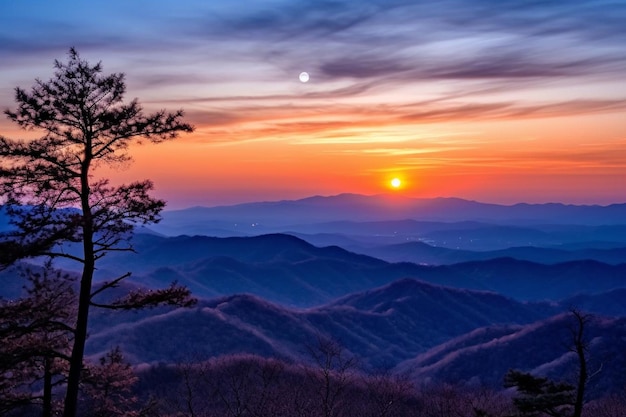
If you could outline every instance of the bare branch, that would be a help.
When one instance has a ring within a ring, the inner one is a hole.
[[[114,288],[118,286],[121,281],[131,276],[131,272],[127,272],[121,276],[109,282],[106,282],[102,284],[99,288],[91,293],[91,298],[93,299],[94,297],[107,289]]]

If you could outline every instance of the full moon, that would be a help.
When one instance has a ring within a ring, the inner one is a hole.
[[[400,187],[402,183],[400,179],[398,178],[393,178],[390,183],[393,188],[398,188]]]
[[[306,72],[301,72],[299,75],[299,80],[303,83],[304,83],[308,82],[310,77],[308,73]]]

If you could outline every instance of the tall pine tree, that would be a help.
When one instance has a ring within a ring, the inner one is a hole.
[[[173,284],[170,288],[152,292],[136,292],[106,305],[94,302],[94,297],[109,288],[115,287],[131,273],[113,278],[94,289],[93,278],[97,261],[111,251],[132,250],[129,240],[135,224],[144,224],[157,221],[165,203],[148,195],[153,186],[149,180],[118,186],[111,186],[108,180],[94,176],[96,166],[129,161],[128,149],[131,142],[142,139],[155,143],[176,138],[180,132],[191,132],[194,128],[182,120],[182,111],[170,113],[164,110],[146,115],[136,99],[124,104],[125,84],[123,73],[104,75],[100,63],[93,65],[82,59],[72,47],[67,62],[55,61],[55,76],[46,82],[37,79],[30,92],[20,88],[15,89],[16,110],[4,111],[8,118],[25,129],[41,131],[43,136],[34,140],[16,140],[0,137],[0,189],[4,206],[11,219],[12,229],[0,237],[1,262],[7,265],[21,258],[45,255],[72,259],[82,265],[70,363],[64,409],[64,417],[74,417],[76,412],[90,307],[96,305],[119,309],[138,308],[163,304],[187,305],[193,302],[187,289]],[[65,242],[79,243],[82,248],[81,254],[70,253],[62,247]]]

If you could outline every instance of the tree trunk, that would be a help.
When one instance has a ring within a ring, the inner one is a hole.
[[[87,141],[85,149],[85,159],[81,171],[81,204],[83,219],[83,246],[84,262],[79,294],[77,318],[74,337],[74,342],[71,356],[66,395],[64,405],[64,417],[76,417],[77,409],[80,379],[83,366],[84,350],[87,337],[87,332],[93,276],[95,267],[93,236],[93,220],[90,206],[89,167],[91,160],[91,142]]]
[[[80,378],[83,366],[84,349],[87,336],[87,327],[91,294],[91,286],[94,269],[93,255],[90,257],[86,257],[81,281],[77,319],[74,341],[70,363],[70,367],[64,409],[64,417],[75,417],[76,415]]]
[[[43,398],[42,417],[52,417],[52,382],[51,365],[50,363],[52,358],[46,357],[44,359],[44,381]]]
[[[587,364],[585,355],[586,345],[584,338],[584,327],[586,323],[586,317],[579,312],[575,311],[574,315],[578,321],[578,327],[575,339],[575,349],[579,362],[579,375],[578,379],[576,400],[574,406],[574,410],[573,417],[581,417],[583,409],[585,389],[588,377]]]

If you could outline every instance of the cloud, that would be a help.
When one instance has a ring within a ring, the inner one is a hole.
[[[0,69],[17,68],[36,61],[47,70],[40,75],[45,80],[50,73],[51,60],[41,58],[42,54],[62,59],[69,46],[75,45],[83,55],[103,60],[105,70],[117,69],[127,73],[133,89],[129,94],[147,98],[141,102],[149,106],[180,105],[200,128],[246,140],[254,136],[321,135],[327,139],[354,136],[353,128],[368,128],[462,120],[545,117],[625,110],[624,98],[605,88],[589,89],[573,100],[547,95],[541,103],[524,96],[524,90],[558,82],[577,88],[582,82],[610,81],[618,84],[626,75],[626,31],[622,30],[626,12],[626,3],[597,0],[566,1],[554,0],[537,1],[447,0],[436,2],[417,2],[409,0],[368,0],[349,2],[336,0],[266,1],[243,0],[235,8],[220,2],[188,1],[175,6],[159,1],[143,16],[141,10],[148,3],[132,6],[124,17],[113,7],[102,8],[80,20],[75,14],[89,11],[81,5],[66,17],[31,14],[0,16]],[[295,88],[286,81],[286,73],[292,80],[303,67],[312,73],[312,81],[304,88]]]
[[[362,78],[383,77],[391,74],[395,74],[409,71],[412,67],[407,64],[398,60],[386,59],[381,59],[377,57],[349,57],[338,60],[322,63],[320,67],[322,73],[330,77],[347,77]]]

